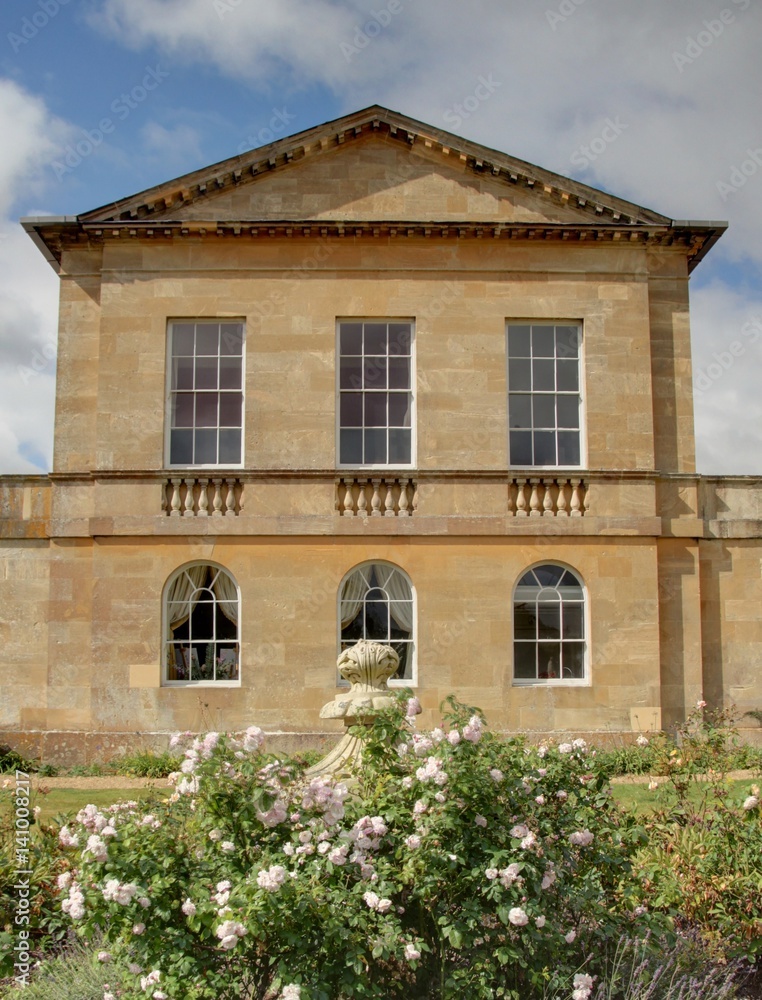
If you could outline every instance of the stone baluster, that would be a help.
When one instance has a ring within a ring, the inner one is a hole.
[[[396,517],[394,497],[394,491],[395,481],[387,480],[386,483],[386,491],[384,499],[384,517]]]
[[[554,481],[547,481],[545,485],[543,500],[543,516],[554,516],[553,489],[554,485]]]
[[[235,515],[235,479],[226,479],[225,483],[227,487],[227,491],[225,501],[225,508],[224,515]]]
[[[419,502],[419,488],[417,483],[413,484],[413,489],[412,508],[410,512],[411,516],[417,511]]]
[[[352,492],[352,484],[342,479],[339,486],[339,510],[340,516],[354,516],[354,510]]]
[[[557,516],[568,516],[569,512],[566,491],[567,482],[564,480],[558,480],[558,487],[557,510]]]
[[[571,479],[572,494],[571,499],[571,516],[575,517],[582,516],[580,487],[581,481],[578,479]]]
[[[517,481],[517,490],[516,513],[517,516],[528,516],[527,503],[526,488],[527,484],[523,481]]]
[[[409,516],[408,480],[403,479],[400,480],[399,503],[399,509],[398,516],[403,517]]]
[[[186,478],[184,481],[186,489],[184,505],[183,516],[188,517],[195,515],[194,506],[194,488],[195,480],[191,478]]]
[[[218,478],[214,478],[212,481],[214,487],[213,504],[213,512],[212,516],[219,517],[217,516],[222,516],[222,499],[221,488],[222,480]]]
[[[181,500],[180,487],[183,480],[179,478],[173,478],[169,481],[171,482],[172,492],[170,504],[170,516],[181,517]]]
[[[509,516],[515,516],[516,512],[516,505],[514,495],[514,489],[515,481],[509,481],[507,491],[507,512]]]
[[[372,481],[373,491],[371,501],[371,516],[382,516],[381,508],[381,503],[380,488],[381,480],[375,477]]]
[[[529,504],[530,510],[530,516],[535,517],[542,516],[539,492],[541,480],[533,477],[530,481],[531,485],[531,492]]]
[[[205,478],[201,478],[198,480],[200,489],[198,503],[198,516],[203,517],[208,517],[208,494],[207,489],[209,480]]]
[[[367,487],[367,483],[363,481],[358,482],[359,489],[357,507],[357,516],[367,517],[367,495],[366,491]]]
[[[583,496],[582,499],[582,514],[585,515],[589,509],[590,504],[589,497],[589,486],[582,481],[581,482],[581,488]]]

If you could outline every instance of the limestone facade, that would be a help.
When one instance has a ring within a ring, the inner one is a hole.
[[[318,719],[321,706],[336,696],[342,584],[354,568],[374,564],[399,567],[410,585],[414,620],[407,680],[423,704],[425,725],[448,693],[485,710],[492,726],[507,731],[625,734],[675,725],[700,697],[747,712],[762,706],[762,479],[699,476],[695,473],[688,292],[689,273],[722,232],[722,223],[678,222],[380,108],[372,108],[75,218],[26,220],[24,225],[62,277],[54,467],[50,476],[0,478],[0,629],[6,654],[0,681],[0,739],[50,760],[91,759],[137,744],[161,745],[173,730],[262,726],[289,746],[330,743],[342,725]],[[340,462],[337,326],[371,320],[410,326],[412,461],[399,464]],[[242,461],[224,465],[170,463],[173,385],[170,331],[182,321],[239,324],[244,337]],[[507,327],[534,324],[579,330],[579,462],[571,466],[511,462]],[[238,588],[237,679],[168,683],[168,589],[179,568],[199,562],[226,570]],[[516,678],[516,586],[528,570],[541,564],[569,568],[584,589],[584,668],[580,676]]]

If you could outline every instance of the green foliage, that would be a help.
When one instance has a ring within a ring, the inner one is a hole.
[[[182,758],[168,752],[157,753],[150,751],[140,751],[117,758],[110,763],[115,773],[128,776],[152,778],[162,778],[179,769]]]
[[[35,763],[19,753],[6,744],[0,744],[0,774],[15,773],[17,770],[27,772],[36,770]]]
[[[347,777],[353,788],[329,778],[305,779],[294,764],[261,754],[254,729],[243,741],[214,733],[191,744],[173,802],[154,804],[147,816],[139,809],[82,810],[77,827],[65,830],[64,839],[77,838],[76,875],[63,893],[79,934],[105,936],[111,951],[160,974],[160,989],[170,997],[297,996],[303,1000],[449,998],[540,998],[554,975],[569,978],[583,965],[594,974],[603,941],[668,925],[639,904],[641,892],[630,860],[643,835],[613,804],[607,782],[592,771],[584,742],[530,749],[520,740],[502,741],[484,731],[480,713],[450,701],[446,718],[448,732],[413,733],[401,704],[377,719],[366,741],[362,770]]]
[[[54,955],[45,959],[31,977],[27,986],[13,985],[5,991],[0,990],[1,1000],[103,1000],[104,994],[111,992],[113,996],[125,997],[125,987],[135,981],[127,969],[111,961],[103,962],[98,960],[97,951],[76,942],[70,942]]]
[[[668,779],[660,793],[661,803],[647,823],[648,842],[636,857],[644,876],[644,888],[651,905],[675,917],[680,924],[696,928],[721,958],[739,956],[755,961],[762,953],[762,826],[760,822],[759,787],[751,784],[740,808],[721,766],[727,762],[727,747],[733,743],[733,729],[725,714],[705,711],[701,702],[683,727],[681,750],[671,750],[662,767]],[[695,776],[705,770],[710,780],[699,783]]]

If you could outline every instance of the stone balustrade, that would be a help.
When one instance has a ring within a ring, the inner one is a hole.
[[[519,477],[508,481],[508,514],[520,517],[583,517],[588,509],[588,488],[582,478],[544,477]]]
[[[417,506],[417,487],[413,480],[407,477],[366,477],[348,476],[337,479],[336,508],[341,516],[374,517],[411,517]]]
[[[243,484],[238,477],[216,477],[180,476],[168,478],[162,485],[162,509],[168,516],[179,517],[238,516],[243,508]]]

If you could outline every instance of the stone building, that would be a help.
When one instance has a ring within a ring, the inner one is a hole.
[[[0,482],[0,630],[6,655],[0,679],[0,739],[50,760],[93,758],[141,742],[161,743],[172,730],[264,726],[286,743],[319,743],[342,726],[319,723],[319,708],[337,694],[336,652],[363,636],[386,639],[401,653],[400,685],[415,688],[429,723],[448,693],[483,708],[494,728],[534,733],[621,734],[675,725],[699,698],[745,711],[762,708],[762,482],[746,477],[705,477],[695,473],[688,292],[689,275],[723,232],[724,223],[677,221],[386,109],[371,107],[76,217],[25,219],[23,225],[61,278],[54,470],[47,476],[5,476]]]

